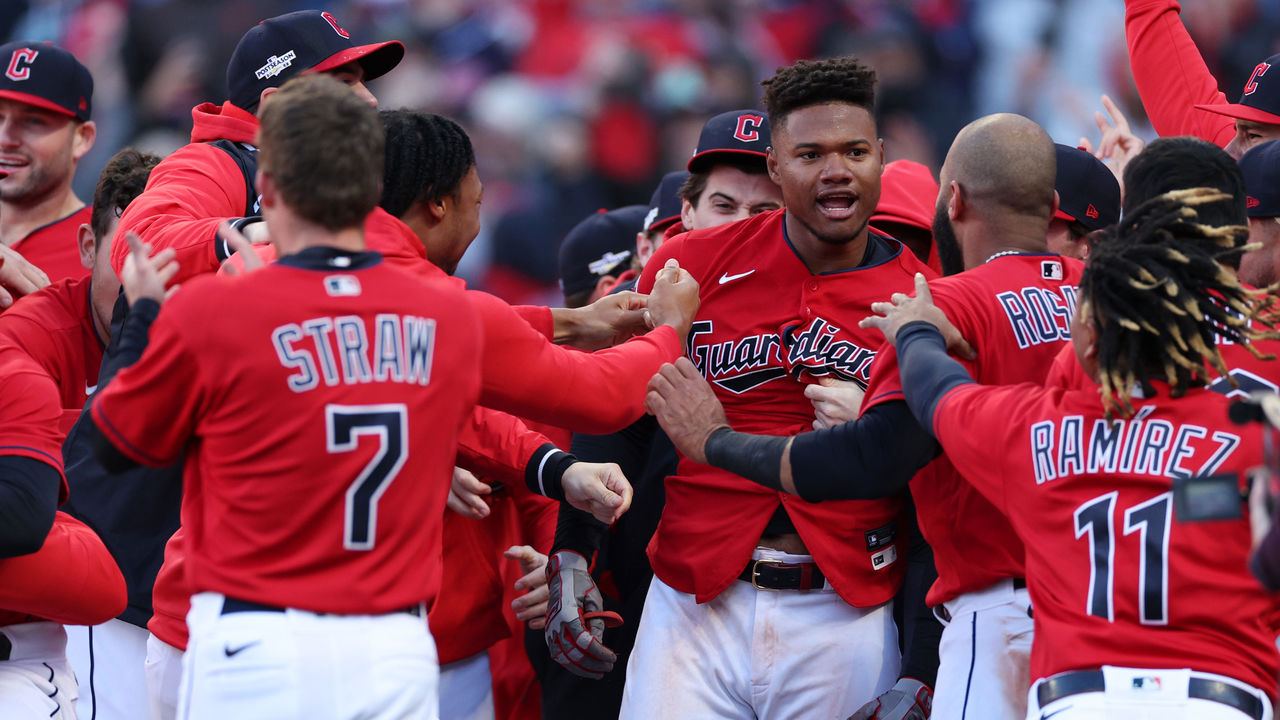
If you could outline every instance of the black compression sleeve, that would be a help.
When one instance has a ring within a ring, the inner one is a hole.
[[[919,425],[904,401],[889,401],[873,407],[856,420],[827,429],[801,434],[793,442],[790,455],[791,470],[798,494],[807,501],[869,499],[892,496],[904,490],[913,476],[940,452],[939,444]]]
[[[131,365],[141,357],[149,342],[149,330],[160,310],[160,304],[153,300],[144,298],[139,300],[131,305],[121,330],[121,336],[116,357],[117,365],[120,369]]]
[[[40,549],[53,524],[61,485],[61,478],[57,470],[47,463],[23,456],[3,455],[0,459],[0,559],[35,553]]]
[[[571,550],[578,553],[589,560],[599,548],[609,527],[586,512],[573,507],[567,503],[560,503],[555,534],[551,553],[561,550]]]
[[[788,441],[787,437],[764,436],[736,432],[727,427],[722,427],[713,432],[706,440],[704,448],[708,464],[734,473],[766,487],[781,491],[781,461]]]
[[[905,392],[907,403],[922,427],[932,435],[933,416],[941,399],[951,390],[959,385],[975,383],[963,365],[947,355],[945,342],[940,332],[930,323],[919,321],[905,324],[897,333],[897,349],[901,382]]]
[[[938,649],[943,628],[926,603],[927,592],[937,578],[932,549],[919,532],[913,507],[907,507],[910,513],[912,540],[907,560],[908,564],[903,585],[898,595],[898,602],[903,606],[903,627],[904,651],[900,676],[916,678],[931,688],[935,686],[937,670],[939,662]]]
[[[135,363],[142,355],[149,343],[149,330],[160,310],[160,304],[153,300],[143,298],[129,306],[117,336],[113,335],[109,351],[104,357],[99,379],[100,389],[110,382],[119,371]],[[123,453],[100,431],[95,422],[90,419],[84,426],[95,457],[108,473],[118,474],[139,466],[134,460]],[[123,294],[117,304],[117,310],[123,299]]]

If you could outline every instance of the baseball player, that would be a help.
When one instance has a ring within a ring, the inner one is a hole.
[[[609,294],[617,286],[637,277],[638,273],[631,268],[635,242],[643,232],[643,221],[649,210],[648,206],[634,205],[596,213],[583,219],[566,234],[558,250],[559,279],[566,307],[573,308],[589,304]]]
[[[160,158],[127,149],[116,154],[105,167],[96,186],[89,223],[80,226],[77,241],[83,266],[93,272],[90,276],[64,279],[22,299],[0,317],[0,345],[13,347],[30,357],[59,392],[59,432],[64,435],[76,421],[86,400],[97,386],[104,347],[111,337],[111,315],[121,284],[109,263],[111,238],[120,212],[142,191],[149,173]],[[145,713],[146,693],[142,670],[146,633],[144,626],[149,613],[148,593],[137,594],[121,620],[109,620],[101,627],[68,626],[68,657],[81,685],[81,716],[103,719],[136,717]],[[115,502],[115,488],[81,484],[74,466],[66,472],[74,500],[69,500],[64,509],[97,529],[110,549],[119,552],[138,528],[102,520]],[[130,587],[151,585],[159,558],[147,577],[141,580],[130,576]],[[98,688],[110,689],[99,695]]]
[[[811,501],[882,497],[898,491],[910,480],[921,529],[933,549],[938,575],[926,599],[946,626],[941,640],[932,716],[940,719],[985,718],[1017,719],[1024,716],[1032,632],[1021,543],[1000,511],[971,488],[944,456],[924,466],[940,449],[914,420],[902,397],[902,383],[891,347],[876,358],[859,421],[796,437],[756,437],[729,430],[707,387],[686,362],[664,369],[651,385],[650,405],[679,448],[713,465]],[[994,115],[973,122],[958,134],[942,168],[934,235],[944,269],[951,269],[957,258],[964,272],[933,282],[938,305],[945,308],[956,329],[979,349],[966,365],[984,385],[1042,381],[1057,352],[1066,342],[1082,264],[1045,251],[1046,231],[1054,209],[1054,145],[1042,128],[1017,115]],[[928,709],[918,676],[881,700],[878,714],[859,717],[900,717],[917,704],[916,717]]]
[[[1250,232],[1249,241],[1260,246],[1242,255],[1238,272],[1240,281],[1257,288],[1271,287],[1280,277],[1280,143],[1269,141],[1254,147],[1241,157],[1239,164],[1247,194],[1246,210]]]
[[[641,231],[636,238],[636,249],[632,262],[632,267],[637,276],[652,255],[661,245],[668,231],[684,232],[690,229],[684,226],[682,214],[683,201],[678,192],[689,179],[690,173],[686,170],[666,173],[652,194]],[[633,283],[623,289],[633,289]]]
[[[932,226],[934,206],[938,192],[938,184],[929,168],[921,164],[908,160],[897,160],[887,164],[882,179],[882,192],[877,208],[870,221],[876,229],[882,231],[905,245],[923,262],[940,274],[942,270],[933,247]]]
[[[48,43],[12,42],[0,46],[0,64],[5,68],[0,77],[0,241],[44,273],[50,281],[86,276],[87,272],[80,262],[76,239],[79,227],[89,221],[89,209],[72,191],[71,184],[78,161],[93,147],[97,128],[90,118],[93,87],[92,75],[70,52]]]
[[[1161,137],[1189,135],[1201,138],[1224,148],[1234,158],[1260,142],[1280,138],[1280,75],[1269,71],[1273,65],[1280,64],[1280,55],[1274,55],[1257,64],[1243,87],[1238,103],[1230,104],[1212,75],[1179,17],[1180,6],[1177,0],[1125,0],[1125,26],[1132,72],[1144,106],[1154,128]]]
[[[890,688],[898,678],[899,655],[891,601],[901,582],[906,539],[900,531],[901,498],[810,504],[685,457],[666,483],[666,504],[648,552],[655,573],[628,667],[621,717],[845,717]],[[644,291],[663,262],[674,257],[702,284],[702,303],[687,345],[688,355],[713,385],[734,426],[742,431],[793,434],[812,424],[812,409],[798,380],[833,374],[864,380],[877,344],[855,325],[874,299],[901,289],[925,266],[899,244],[868,232],[867,223],[878,201],[883,154],[871,113],[875,73],[851,58],[795,63],[766,82],[764,100],[773,135],[767,161],[769,176],[781,189],[786,209],[670,240],[651,259],[637,288]]]
[[[1082,260],[1088,257],[1087,237],[1090,233],[1115,223],[1120,217],[1121,193],[1119,184],[1114,174],[1095,156],[1083,150],[1056,143],[1056,168],[1055,189],[1060,202],[1048,229],[1048,248],[1050,252]]]
[[[930,302],[927,283],[919,277],[915,296],[876,306],[886,317],[868,320],[897,345],[905,395],[913,413],[937,438],[960,473],[1006,514],[1026,546],[1029,590],[1035,606],[1035,638],[1027,718],[1182,717],[1216,719],[1271,718],[1280,658],[1262,618],[1273,602],[1249,573],[1250,527],[1244,500],[1247,470],[1262,459],[1259,439],[1228,420],[1228,399],[1203,387],[1203,366],[1223,367],[1215,334],[1246,345],[1262,331],[1236,318],[1257,320],[1267,306],[1226,272],[1208,273],[1222,240],[1242,242],[1247,234],[1239,225],[1227,233],[1193,222],[1196,204],[1224,199],[1223,193],[1206,188],[1163,195],[1137,208],[1096,244],[1082,279],[1071,335],[1079,363],[1102,388],[1054,389],[1028,384],[999,387],[978,386],[964,368],[946,356],[937,328],[947,320]]]

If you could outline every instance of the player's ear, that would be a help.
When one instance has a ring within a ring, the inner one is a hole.
[[[82,223],[77,230],[77,244],[82,265],[86,270],[92,271],[95,263],[96,253],[96,243],[94,234],[90,225],[86,223]]]
[[[636,257],[639,259],[641,266],[652,256],[656,249],[651,241],[650,241],[646,232],[641,231],[637,233],[636,240]]]
[[[428,201],[423,204],[426,211],[436,223],[441,222],[448,213],[449,209],[449,196],[443,197]]]
[[[266,102],[269,97],[279,91],[279,87],[269,87],[263,89],[260,94],[257,113],[260,117],[263,106],[264,107]]]
[[[964,191],[962,186],[954,180],[950,182],[950,195],[948,199],[947,206],[948,218],[953,221],[957,219],[963,214],[966,204],[965,199],[962,195]]]
[[[72,145],[72,157],[73,161],[77,161],[87,153],[92,147],[96,138],[96,124],[92,121],[88,121],[76,124]]]
[[[682,198],[681,203],[681,217],[682,223],[685,228],[693,228],[693,218],[694,208],[692,204],[689,200]]]
[[[1058,211],[1060,207],[1060,196],[1057,190],[1055,188],[1054,193],[1053,202],[1050,214],[1050,218],[1054,217]],[[1086,245],[1087,248],[1087,242]]]
[[[775,184],[781,186],[780,176],[778,172],[776,155],[773,147],[769,146],[766,150],[766,166],[769,177]],[[685,227],[688,227],[687,222]]]
[[[276,197],[274,185],[270,175],[264,172],[260,167],[255,174],[255,185],[260,195],[260,206],[264,208],[269,207],[275,208],[276,202]]]

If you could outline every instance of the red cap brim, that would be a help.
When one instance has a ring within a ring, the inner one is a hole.
[[[76,113],[53,102],[48,100],[31,94],[8,90],[0,90],[0,99],[6,99],[16,101],[73,118],[77,117]]]
[[[1069,222],[1076,222],[1078,219],[1065,212],[1060,209],[1057,209],[1054,214],[1053,218],[1063,220]]]
[[[1280,116],[1260,109],[1240,104],[1198,104],[1193,107],[1212,113],[1245,120],[1265,124],[1280,125]]]
[[[712,156],[719,155],[738,155],[758,157],[763,161],[767,158],[767,153],[763,152],[733,149],[710,149],[705,151],[698,153],[691,157],[685,168],[690,172],[701,172],[700,168],[705,169],[705,165],[709,163]]]
[[[354,47],[334,54],[304,72],[323,72],[337,68],[352,62],[359,61],[364,71],[364,81],[372,80],[385,74],[398,65],[405,53],[404,45],[398,41],[389,41]]]

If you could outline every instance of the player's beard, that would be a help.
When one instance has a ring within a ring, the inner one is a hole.
[[[932,228],[934,241],[942,271],[944,275],[954,275],[964,271],[964,262],[957,238],[946,211],[946,207],[938,207],[935,212]]]
[[[25,177],[21,179],[13,177],[16,173],[11,172],[7,177],[0,171],[0,200],[25,205],[34,204],[56,190],[63,182],[64,176],[54,170],[61,166],[65,158],[59,158],[52,162],[43,162],[28,156],[28,163],[22,170]],[[68,167],[70,163],[70,149],[68,147],[65,160]]]

